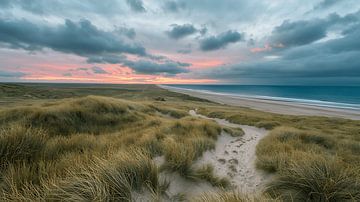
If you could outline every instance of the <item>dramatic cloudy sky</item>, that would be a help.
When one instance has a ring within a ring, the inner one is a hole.
[[[147,83],[229,83],[252,84],[283,84],[360,85],[360,0],[195,0],[27,0],[0,0],[0,81],[46,82]]]

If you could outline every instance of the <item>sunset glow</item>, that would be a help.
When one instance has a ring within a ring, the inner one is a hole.
[[[360,6],[356,0],[335,1],[327,0],[288,1],[284,0],[275,1],[269,0],[253,1],[245,0],[241,1],[233,0],[220,1],[216,0],[197,1],[183,0],[148,1],[138,0],[129,0],[123,1],[111,0],[104,4],[99,1],[85,0],[80,2],[74,1],[11,1],[6,0],[0,2],[0,82],[71,82],[120,83],[222,83],[257,84],[276,83],[288,85],[293,81],[300,83],[308,83],[308,78],[319,84],[340,83],[344,81],[360,82],[355,76],[359,76],[359,38]]]

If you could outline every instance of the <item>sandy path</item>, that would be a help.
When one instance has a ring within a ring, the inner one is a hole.
[[[204,165],[210,164],[214,167],[215,175],[222,177],[227,177],[230,181],[233,187],[240,192],[249,194],[254,193],[261,193],[263,186],[271,176],[261,171],[256,169],[255,164],[256,157],[255,153],[257,144],[268,132],[266,130],[250,126],[235,124],[229,122],[224,119],[212,118],[197,114],[195,110],[190,110],[189,114],[195,117],[212,120],[216,121],[219,125],[235,128],[242,128],[245,133],[242,137],[233,137],[223,131],[221,133],[216,142],[215,149],[210,151],[206,151],[201,158],[196,161],[193,165],[194,168],[200,167]],[[166,192],[169,198],[161,198],[165,201],[173,201],[170,199],[178,194],[185,194],[185,199],[190,199],[201,195],[205,193],[213,193],[221,190],[220,189],[209,184],[208,182],[204,181],[197,182],[183,178],[177,173],[162,172],[160,175],[160,181],[166,179],[171,184]],[[149,201],[150,195],[142,193],[143,194],[134,194],[135,201]],[[158,156],[153,159],[155,164],[160,167],[165,161],[164,156]]]
[[[263,138],[268,132],[266,130],[250,126],[235,124],[229,122],[223,119],[213,118],[209,118],[205,116],[197,114],[195,110],[190,110],[191,115],[201,118],[215,120],[219,125],[237,128],[242,128],[246,134],[240,137],[233,137],[223,131],[217,140],[215,150],[205,152],[201,158],[195,163],[195,166],[200,166],[206,164],[212,164],[214,167],[217,175],[227,177],[231,180],[232,185],[242,192],[245,193],[252,193],[261,191],[265,183],[270,177],[268,174],[256,169],[255,165],[256,157],[255,150],[256,152],[256,146],[262,137]]]

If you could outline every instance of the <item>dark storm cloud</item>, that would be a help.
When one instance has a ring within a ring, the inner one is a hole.
[[[229,31],[222,33],[217,36],[213,36],[206,38],[202,39],[200,42],[200,49],[204,51],[209,51],[221,49],[226,47],[228,44],[233,43],[240,42],[238,41],[244,40],[244,36],[238,32],[236,31],[229,30]]]
[[[360,63],[357,59],[359,52],[343,53],[335,55],[331,55],[321,54],[304,58],[288,60],[282,59],[271,61],[266,61],[243,63],[235,65],[220,67],[206,72],[207,77],[225,80],[227,79],[240,81],[244,78],[265,78],[275,80],[286,78],[313,77],[360,77],[360,72],[359,68]]]
[[[355,78],[360,76],[360,62],[359,58],[360,52],[360,26],[358,28],[340,38],[329,40],[321,43],[317,43],[300,46],[284,50],[283,56],[277,59],[269,60],[259,59],[258,61],[248,62],[216,68],[198,73],[199,74],[203,74],[203,76],[223,80],[241,81],[242,79],[249,78],[266,79],[274,81],[278,81],[283,79],[287,79],[287,81],[293,77],[294,81],[299,78],[336,78]]]
[[[148,74],[163,74],[174,75],[176,74],[190,72],[185,68],[191,65],[190,64],[170,61],[163,63],[155,63],[150,61],[140,60],[138,61],[127,61],[123,63],[126,66],[132,69],[137,73]]]
[[[185,8],[186,6],[185,2],[168,1],[167,1],[164,4],[164,10],[167,11],[172,12],[176,12],[180,11],[180,10]]]
[[[94,67],[91,67],[92,72],[95,74],[107,74],[109,73],[102,68],[97,66],[92,66]]]
[[[171,30],[166,32],[169,37],[173,39],[178,39],[183,38],[189,35],[191,35],[197,32],[197,30],[193,25],[189,24],[179,25],[175,24],[170,26],[172,26],[172,28]]]
[[[0,19],[0,42],[10,45],[11,48],[19,48],[29,50],[39,50],[43,48],[50,48],[57,51],[68,53],[72,53],[83,56],[86,55],[102,54],[107,53],[126,53],[144,56],[146,53],[145,48],[137,44],[127,44],[113,34],[113,33],[100,30],[87,20],[82,20],[78,23],[66,19],[65,24],[54,27],[34,24],[23,19],[21,20],[8,20]]]
[[[132,10],[136,12],[144,12],[146,11],[143,5],[143,4],[142,0],[126,0],[127,3]]]
[[[299,21],[291,22],[287,20],[283,22],[280,26],[275,27],[270,38],[271,44],[274,47],[280,47],[299,46],[312,43],[323,38],[327,36],[327,32],[331,27],[336,25],[345,26],[352,23],[358,23],[360,18],[360,12],[357,12],[346,15],[342,17],[335,13],[331,14],[327,17],[323,19],[313,19],[305,21]]]
[[[318,19],[310,21],[300,21],[294,22],[284,21],[280,26],[276,27],[272,33],[271,42],[276,46],[285,46],[302,45],[306,44],[311,43],[322,38],[326,36],[328,26],[331,25],[326,21]]]
[[[9,78],[19,78],[24,76],[27,74],[20,72],[13,72],[0,70],[0,77]]]
[[[322,43],[312,44],[307,46],[294,48],[289,50],[284,53],[284,59],[292,60],[293,59],[301,59],[321,54],[326,55],[331,55],[332,58],[338,54],[345,53],[356,53],[360,54],[360,41],[358,40],[360,37],[360,26],[357,26],[357,28],[346,34],[341,38],[330,40]]]

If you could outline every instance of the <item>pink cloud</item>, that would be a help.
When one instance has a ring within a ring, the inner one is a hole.
[[[269,44],[265,44],[264,47],[258,47],[252,48],[249,50],[253,53],[263,52],[272,50],[272,48]]]

